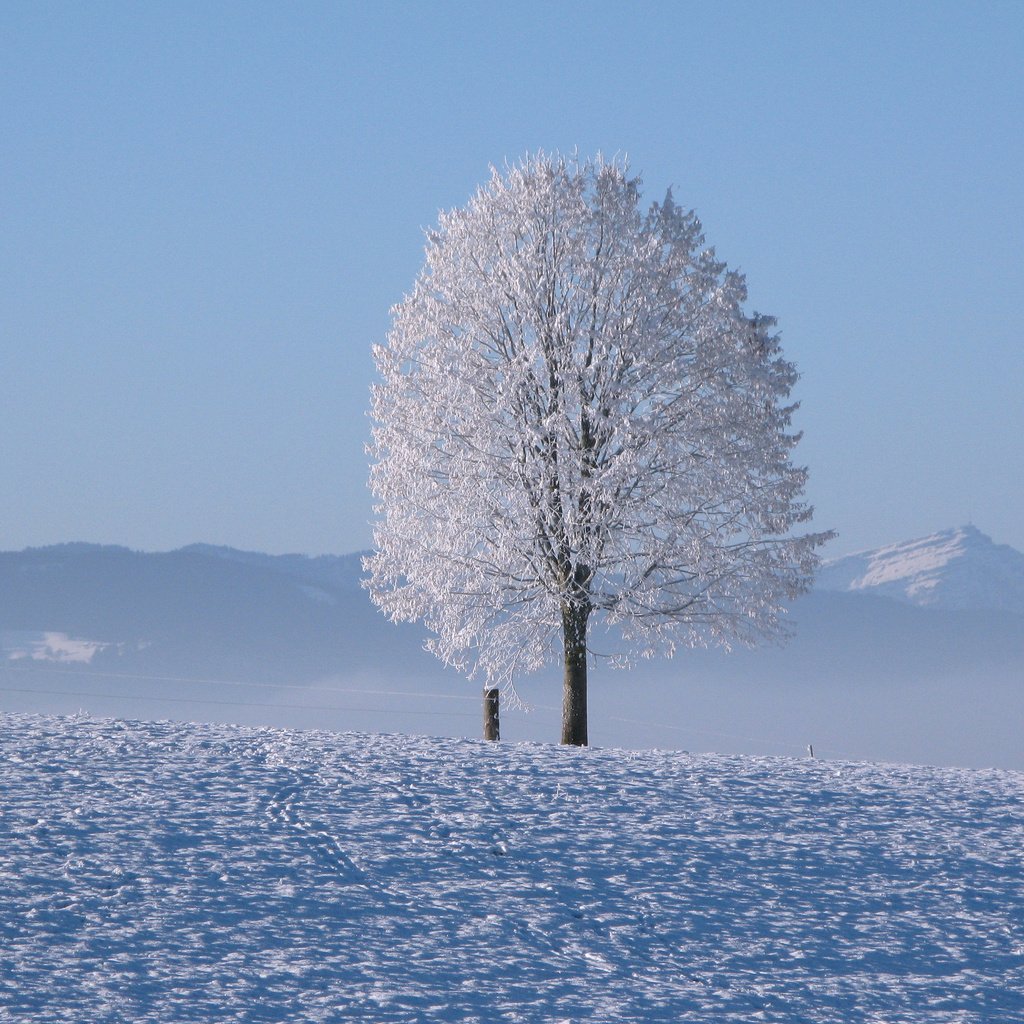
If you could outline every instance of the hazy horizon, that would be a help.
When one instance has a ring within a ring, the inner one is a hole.
[[[200,539],[193,540],[173,547],[155,549],[139,547],[113,541],[96,541],[77,537],[43,544],[31,544],[18,548],[8,548],[0,546],[0,553],[16,553],[29,550],[57,547],[91,546],[109,548],[117,548],[139,554],[168,554],[191,548],[223,548],[245,553],[259,554],[274,557],[296,556],[314,559],[322,557],[343,558],[360,555],[373,550],[372,541],[366,547],[327,551],[306,551],[287,549],[272,551],[241,547],[228,543],[216,544]],[[868,553],[878,549],[926,538],[938,534],[965,529],[976,529],[996,545],[1007,545],[1001,538],[990,534],[976,523],[965,522],[955,525],[951,524],[931,533],[912,537],[892,538],[879,544],[854,550],[839,550],[835,541],[825,545],[822,555],[822,561],[833,561],[855,555]],[[1016,549],[1016,545],[1008,544]]]

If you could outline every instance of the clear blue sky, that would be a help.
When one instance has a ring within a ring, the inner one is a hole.
[[[370,346],[387,332],[389,307],[409,288],[422,261],[423,233],[440,209],[463,204],[491,165],[540,148],[628,154],[652,199],[673,184],[677,200],[696,209],[721,257],[747,273],[752,307],[778,316],[786,351],[803,373],[798,390],[817,525],[840,530],[834,555],[973,521],[996,539],[1024,549],[1024,3],[902,3],[52,3],[5,0],[0,22],[0,549],[79,539],[163,550],[200,540],[274,552],[345,552],[370,545],[370,502],[365,483]]]

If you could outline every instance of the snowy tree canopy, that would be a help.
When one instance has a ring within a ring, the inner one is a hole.
[[[794,367],[782,357],[772,317],[744,314],[745,282],[706,246],[699,219],[667,198],[641,211],[640,182],[623,163],[572,159],[540,153],[489,179],[464,208],[443,213],[427,241],[426,262],[411,293],[395,307],[388,342],[374,349],[380,380],[372,394],[376,553],[367,559],[370,593],[394,620],[423,620],[435,636],[430,647],[445,661],[501,681],[567,654],[573,637],[585,646],[592,624],[614,626],[601,641],[623,659],[672,652],[679,645],[747,643],[778,632],[781,604],[809,587],[823,534],[792,535],[812,512],[801,500],[806,471],[791,464]]]

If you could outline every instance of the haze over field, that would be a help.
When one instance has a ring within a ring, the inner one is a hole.
[[[421,629],[390,624],[361,590],[359,556],[269,556],[201,545],[159,555],[83,545],[0,553],[0,709],[205,720],[383,732],[478,736],[481,728],[480,688],[424,652]],[[670,661],[642,662],[628,672],[614,671],[598,660],[591,674],[592,742],[598,745],[801,755],[811,743],[819,756],[1024,769],[1018,724],[1024,719],[1024,618],[1021,554],[968,526],[826,564],[818,588],[790,611],[795,633],[789,645],[732,652],[681,651]],[[503,709],[503,738],[554,741],[558,736],[559,673],[553,669],[518,681],[518,690],[533,710]]]

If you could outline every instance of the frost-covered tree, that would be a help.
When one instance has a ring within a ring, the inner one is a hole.
[[[812,513],[800,499],[807,474],[789,461],[798,436],[790,430],[794,367],[782,357],[772,318],[744,313],[745,279],[717,260],[696,217],[667,198],[641,211],[639,182],[621,162],[583,161],[540,153],[491,178],[464,208],[444,213],[428,236],[426,262],[411,293],[395,308],[388,343],[373,350],[381,380],[373,389],[372,489],[377,499],[374,554],[365,561],[372,598],[394,620],[422,620],[434,635],[428,647],[446,662],[501,682],[560,658],[564,667],[562,743],[587,744],[587,668],[595,623],[607,626],[602,643],[619,662],[694,645],[744,643],[779,633],[781,605],[809,587],[824,534],[792,534]]]

